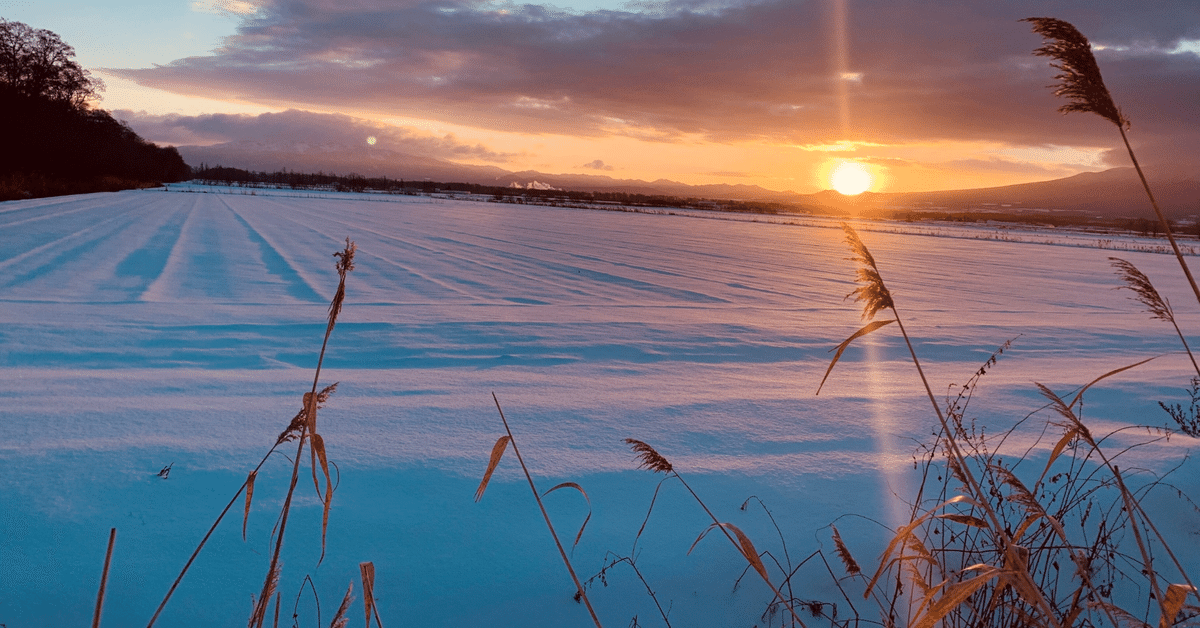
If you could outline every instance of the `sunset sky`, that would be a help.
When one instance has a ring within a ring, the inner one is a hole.
[[[1133,124],[1130,137],[1144,162],[1195,177],[1200,154],[1200,3],[1195,0],[1124,1],[936,0],[917,2],[846,0],[561,0],[552,5],[453,0],[0,0],[0,17],[55,31],[76,49],[78,61],[108,85],[100,103],[151,141],[181,145],[247,141],[268,145],[358,146],[375,136],[375,147],[462,163],[550,173],[599,174],[625,179],[669,179],[691,184],[742,183],[806,193],[828,188],[831,171],[844,160],[868,166],[876,192],[966,188],[1050,179],[1128,164],[1114,126],[1093,114],[1060,115],[1050,89],[1055,70],[1029,53],[1042,42],[1019,18],[1046,15],[1070,21],[1092,40],[1108,88]]]

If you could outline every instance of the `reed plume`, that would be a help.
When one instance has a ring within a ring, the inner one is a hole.
[[[845,297],[854,297],[854,302],[865,302],[862,316],[863,320],[872,320],[879,311],[886,309],[894,309],[892,297],[881,277],[874,258],[853,229],[848,225],[843,223],[842,227],[846,235],[846,242],[850,246],[852,255],[848,260],[856,262],[860,265],[856,270],[857,280],[861,285]]]
[[[290,485],[281,512],[271,560],[261,594],[257,599],[250,624],[260,628],[265,621],[267,604],[278,583],[280,564],[279,558],[293,495],[298,480],[299,466],[305,442],[309,442],[313,460],[314,483],[316,483],[316,461],[319,457],[326,481],[324,494],[320,495],[324,503],[322,526],[321,556],[323,560],[331,497],[333,490],[323,440],[316,430],[316,415],[318,410],[337,388],[336,382],[317,392],[321,368],[329,339],[345,300],[345,282],[348,273],[354,269],[355,243],[347,238],[345,248],[332,255],[337,258],[336,267],[339,277],[338,287],[329,307],[326,330],[316,365],[311,391],[304,394],[302,408],[292,419],[212,524],[191,555],[172,584],[147,624],[147,628],[152,628],[194,562],[220,523],[242,494],[246,492],[243,526],[243,536],[249,514],[257,473],[283,443],[299,440]]]
[[[1033,31],[1043,36],[1047,41],[1043,46],[1035,50],[1033,55],[1053,58],[1052,66],[1062,72],[1054,77],[1060,84],[1049,86],[1055,89],[1054,95],[1066,98],[1069,102],[1058,109],[1061,113],[1082,112],[1092,112],[1109,120],[1119,127],[1126,129],[1130,128],[1130,122],[1115,104],[1103,80],[1088,39],[1071,24],[1061,20],[1043,17],[1022,19],[1033,25]]]
[[[1032,53],[1037,56],[1049,57],[1053,60],[1050,65],[1063,72],[1055,77],[1060,83],[1052,86],[1055,95],[1067,98],[1069,102],[1058,109],[1061,113],[1080,112],[1092,112],[1112,122],[1117,128],[1145,191],[1182,269],[1200,303],[1200,290],[1175,240],[1169,223],[1155,199],[1126,134],[1130,122],[1115,104],[1103,80],[1089,41],[1070,23],[1050,17],[1032,17],[1021,20],[1032,24],[1034,32],[1042,36],[1047,42]]]
[[[1128,289],[1135,293],[1133,298],[1144,305],[1151,314],[1151,318],[1170,322],[1173,326],[1199,377],[1200,367],[1197,363],[1175,319],[1172,308],[1167,300],[1160,295],[1147,276],[1129,262],[1120,258],[1108,257],[1124,285],[1117,289]]]
[[[639,461],[638,469],[647,469],[655,473],[660,472],[667,474],[671,474],[674,470],[673,465],[663,456],[651,446],[644,442],[636,439],[626,438],[624,442],[630,445],[632,450],[636,453]]]

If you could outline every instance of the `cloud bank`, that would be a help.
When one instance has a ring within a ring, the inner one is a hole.
[[[238,31],[210,56],[192,57],[145,69],[109,70],[144,85],[188,94],[234,98],[263,104],[435,119],[482,129],[592,137],[622,135],[667,142],[696,137],[715,142],[764,141],[776,143],[990,141],[1024,145],[1112,146],[1115,132],[1101,119],[1080,114],[1060,118],[1049,86],[1056,71],[1030,52],[1042,43],[1019,18],[1049,14],[1072,22],[1102,48],[1096,52],[1108,87],[1134,124],[1132,137],[1149,160],[1178,159],[1178,151],[1200,144],[1194,109],[1200,98],[1200,58],[1187,43],[1200,40],[1200,4],[1192,0],[1155,0],[1144,2],[1015,0],[998,3],[937,0],[917,4],[871,0],[849,3],[845,69],[833,62],[838,45],[831,0],[803,1],[646,2],[636,11],[566,12],[539,5],[450,0],[262,0],[244,15]],[[842,92],[846,95],[847,124],[840,118]],[[228,10],[235,4],[211,2]]]
[[[410,154],[452,161],[478,161],[501,163],[508,161],[514,154],[494,151],[481,145],[460,142],[453,134],[437,136],[339,114],[326,114],[295,110],[257,115],[235,114],[214,114],[194,116],[172,115],[157,115],[121,110],[113,113],[120,119],[127,121],[133,129],[148,140],[163,144],[208,146],[222,144],[236,144],[255,147],[259,150],[331,151],[370,147],[376,150]],[[368,144],[368,138],[374,138],[375,142]]]

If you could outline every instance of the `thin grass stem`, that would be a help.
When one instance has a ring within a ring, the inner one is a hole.
[[[148,623],[147,628],[152,628],[177,588],[195,560],[198,556],[215,530],[228,512],[237,501],[246,487],[249,480],[247,478],[242,484],[226,506],[210,527],[176,578]],[[260,461],[252,473],[257,473],[275,451],[280,443],[276,443]]]
[[[495,394],[494,392],[492,396],[508,435],[515,454],[525,475],[549,530],[559,551],[563,561],[577,589],[578,594],[586,606],[594,623],[599,628],[603,628],[591,604],[589,599],[570,562],[569,558],[554,529],[550,518],[545,508],[539,492],[538,492],[521,454]]]
[[[677,471],[673,470],[671,472],[681,483],[695,499],[709,516],[717,527],[741,554],[742,546],[729,532],[721,523],[707,506],[684,479],[679,475]],[[803,621],[798,616],[792,606],[777,587],[764,576],[761,577],[772,591],[778,600],[787,608],[793,619],[803,627],[807,628]]]
[[[117,529],[114,526],[110,531],[106,554],[93,617],[92,628],[99,628],[108,577]]]
[[[1177,259],[1199,303],[1200,303],[1200,290],[1175,240],[1168,221],[1156,201],[1144,174],[1128,140],[1125,130],[1122,126],[1118,125],[1121,136],[1133,164],[1145,191],[1160,222]]]

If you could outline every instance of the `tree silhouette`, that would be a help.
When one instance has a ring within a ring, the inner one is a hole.
[[[90,100],[95,98],[104,87],[102,81],[93,77],[74,60],[75,52],[73,48],[61,40],[57,34],[45,29],[35,29],[25,24],[0,18],[0,82],[17,94],[29,97],[40,97],[51,101],[67,103],[77,108],[82,107]]]
[[[128,125],[113,118],[108,111],[88,107],[103,86],[74,60],[74,50],[52,32],[0,18],[0,122],[5,128],[3,148],[0,152],[0,200],[145,186],[154,183],[178,181],[190,177],[190,169],[174,147],[162,148],[140,138]]]

